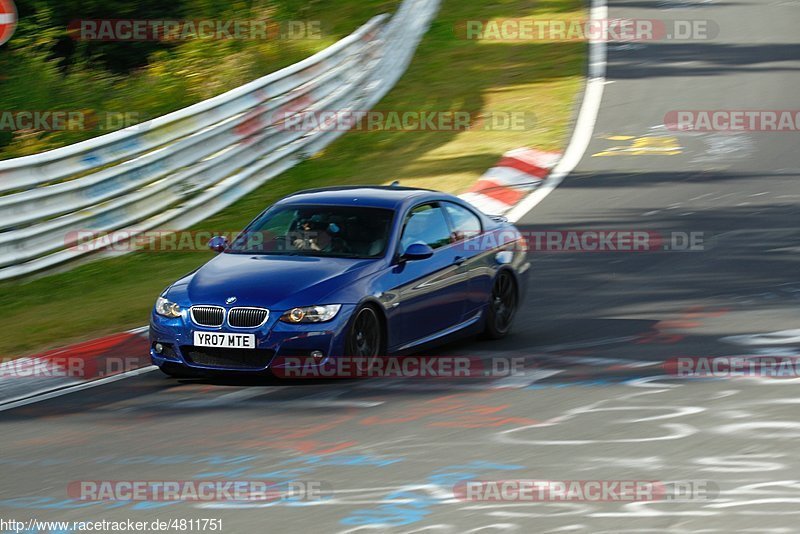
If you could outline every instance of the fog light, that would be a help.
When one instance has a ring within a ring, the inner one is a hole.
[[[158,354],[162,354],[163,352],[163,345],[160,343],[155,343],[154,346],[154,351]]]
[[[316,350],[310,353],[313,358],[318,361],[324,358],[324,356],[323,352]]]

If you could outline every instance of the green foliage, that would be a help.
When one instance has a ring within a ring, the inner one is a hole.
[[[209,0],[66,0],[26,0],[17,3],[20,21],[14,37],[0,49],[0,111],[75,111],[126,114],[144,120],[162,115],[224,92],[300,60],[326,47],[353,30],[377,13],[392,10],[398,2],[394,0],[339,0],[335,2],[279,0],[217,2]],[[322,20],[322,38],[297,40],[193,40],[165,42],[92,42],[75,40],[67,30],[70,22],[83,19],[212,20]],[[0,160],[41,152],[100,135],[110,130],[89,129],[80,131],[0,131]]]

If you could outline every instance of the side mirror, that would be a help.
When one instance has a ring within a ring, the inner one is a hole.
[[[429,245],[422,243],[412,243],[405,250],[400,259],[403,261],[413,261],[426,259],[431,257],[434,253],[433,249]]]
[[[208,247],[215,252],[220,253],[224,251],[228,247],[229,243],[227,238],[223,236],[215,236],[210,239],[208,243]]]

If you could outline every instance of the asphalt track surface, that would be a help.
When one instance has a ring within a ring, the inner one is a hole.
[[[284,384],[169,380],[156,372],[0,413],[2,436],[0,517],[67,521],[190,518],[221,518],[224,532],[495,532],[796,532],[800,510],[800,465],[795,446],[800,436],[798,381],[791,379],[688,379],[665,375],[664,362],[677,356],[792,355],[800,350],[797,336],[753,336],[797,328],[800,311],[800,205],[798,136],[792,133],[678,134],[663,129],[665,113],[679,109],[796,109],[800,81],[799,4],[791,0],[717,0],[712,2],[616,0],[610,4],[610,17],[711,19],[720,27],[719,37],[705,41],[608,45],[608,83],[594,136],[582,162],[558,189],[519,222],[527,230],[646,230],[656,232],[703,232],[705,246],[699,251],[532,253],[533,283],[512,336],[498,343],[467,340],[438,349],[437,354],[526,357],[526,373],[507,379],[435,380],[379,380]],[[67,498],[67,483],[82,480],[204,480],[320,481],[333,491],[330,498],[307,502],[213,503],[76,502]],[[677,502],[467,502],[453,498],[453,485],[461,481],[510,479],[711,481],[720,491]]]

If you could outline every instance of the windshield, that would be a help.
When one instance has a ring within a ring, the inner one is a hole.
[[[373,208],[315,205],[276,207],[267,211],[236,238],[226,252],[235,253],[361,258],[377,258],[383,255],[388,242],[393,214],[393,210]]]

